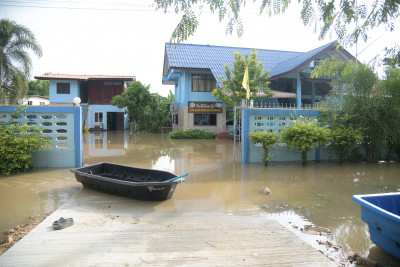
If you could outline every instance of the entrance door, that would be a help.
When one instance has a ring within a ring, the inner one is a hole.
[[[116,129],[116,112],[107,112],[107,130],[111,131],[115,131]]]
[[[107,112],[107,130],[112,131],[123,131],[124,129],[124,113],[122,112]]]

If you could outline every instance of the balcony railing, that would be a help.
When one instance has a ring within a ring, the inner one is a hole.
[[[262,103],[259,104],[255,102],[253,108],[268,109],[302,109],[306,110],[309,109],[313,110],[318,109],[322,106],[322,103],[318,102],[314,104],[303,104],[302,103],[301,108],[298,108],[296,103]]]

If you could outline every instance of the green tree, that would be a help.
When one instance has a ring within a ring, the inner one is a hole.
[[[382,97],[382,101],[384,106],[381,108],[385,110],[381,115],[384,121],[380,123],[387,123],[387,127],[384,127],[385,131],[385,141],[386,155],[385,160],[389,162],[392,158],[392,151],[395,150],[400,159],[400,69],[396,68],[390,67],[386,69],[386,76],[384,80],[380,81],[378,88]]]
[[[151,95],[149,91],[150,85],[145,86],[140,81],[135,81],[128,87],[126,91],[119,95],[113,97],[111,104],[116,106],[120,108],[126,108],[126,111],[129,117],[129,121],[133,123],[135,132],[136,130],[137,123],[141,122],[144,118],[146,113],[147,107],[152,100]]]
[[[143,116],[143,120],[138,125],[139,130],[153,133],[160,132],[162,127],[171,127],[171,116],[170,107],[171,99],[163,97],[158,94],[151,94],[151,99],[148,104],[145,108],[145,112]]]
[[[1,19],[0,22],[0,85],[3,82],[11,84],[16,77],[22,75],[29,76],[31,68],[31,59],[29,53],[30,51],[39,57],[43,54],[40,46],[37,42],[33,33],[27,28],[7,19]],[[3,93],[0,86],[0,102],[3,98]],[[19,87],[15,87],[16,90],[24,90]]]
[[[263,71],[263,66],[257,57],[257,51],[253,50],[250,55],[246,54],[243,58],[239,52],[235,52],[234,57],[236,57],[231,70],[227,64],[225,64],[225,73],[226,77],[225,81],[220,78],[222,82],[222,88],[217,88],[213,90],[212,95],[226,104],[228,108],[231,108],[238,104],[241,100],[246,98],[246,90],[242,85],[246,67],[248,67],[250,91],[253,95],[261,91],[266,94],[266,97],[271,96],[272,94],[268,87],[269,83],[268,78],[269,71]]]
[[[317,120],[310,121],[304,118],[300,118],[295,120],[292,125],[284,127],[282,131],[281,136],[282,142],[286,143],[290,149],[295,150],[299,153],[301,153],[302,164],[305,165],[307,164],[307,152],[313,148],[322,144],[326,144],[330,139],[330,132],[328,128],[324,126],[320,126]]]
[[[14,89],[15,90],[9,90],[6,95],[8,100],[9,105],[17,105],[19,100],[27,94],[28,90],[28,82],[25,75],[18,73],[13,78],[11,82],[11,84]]]
[[[321,39],[333,32],[341,42],[353,45],[360,37],[367,41],[369,31],[377,26],[384,25],[387,30],[393,31],[399,15],[400,9],[400,0],[374,0],[356,5],[355,0],[329,0],[325,1],[317,0],[298,0],[298,5],[301,5],[300,18],[301,22],[306,26],[311,26],[318,32]],[[182,18],[178,25],[175,29],[171,36],[171,42],[181,42],[186,40],[193,35],[199,25],[197,17],[208,7],[212,13],[217,14],[220,21],[228,19],[226,30],[226,34],[231,34],[235,29],[239,38],[243,33],[243,25],[240,14],[249,2],[244,0],[236,1],[206,0],[154,0],[156,8],[166,12],[170,9],[174,10],[177,14],[182,14]],[[290,0],[261,0],[259,1],[253,1],[259,8],[260,14],[265,13],[270,16],[286,12],[290,6],[297,5]]]
[[[362,144],[365,150],[367,162],[374,162],[378,161],[379,157],[385,150],[390,153],[393,147],[399,132],[399,110],[398,85],[396,81],[398,73],[389,70],[386,81],[379,81],[372,67],[352,62],[338,62],[333,59],[328,59],[314,69],[311,77],[319,77],[323,76],[332,78],[332,85],[341,88],[343,97],[341,112],[343,118],[342,127],[348,127],[350,125],[362,132],[363,138]]]
[[[30,80],[28,84],[29,89],[27,94],[30,95],[36,95],[45,97],[49,97],[49,81],[47,80]],[[48,75],[52,73],[50,73],[46,73],[43,75]]]
[[[34,168],[32,152],[42,150],[48,142],[43,139],[43,135],[41,133],[41,128],[35,126],[21,125],[20,123],[10,120],[11,121],[1,124],[0,125],[0,173],[4,175],[8,175],[12,173],[22,172]],[[11,116],[11,118],[17,118],[24,111],[24,107],[19,107]]]
[[[249,138],[254,144],[258,143],[262,144],[264,151],[263,160],[266,167],[268,164],[268,162],[271,157],[269,153],[269,147],[273,145],[275,145],[278,140],[278,135],[274,133],[266,132],[250,132],[249,134]]]

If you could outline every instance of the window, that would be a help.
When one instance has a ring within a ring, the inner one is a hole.
[[[40,102],[40,105],[45,105],[45,102]]]
[[[103,112],[95,112],[95,123],[103,123]]]
[[[192,74],[192,91],[195,92],[209,92],[213,91],[216,87],[216,80],[215,80],[213,75],[211,74]]]
[[[32,101],[28,101],[28,105],[32,105]]]
[[[216,114],[194,114],[194,125],[217,125],[216,120]]]
[[[57,94],[70,94],[70,84],[68,83],[57,83]]]
[[[175,114],[175,118],[174,123],[178,125],[179,120],[178,119],[178,114]]]

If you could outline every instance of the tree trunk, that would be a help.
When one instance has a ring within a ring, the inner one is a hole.
[[[390,144],[388,145],[387,145],[386,149],[386,153],[385,160],[386,162],[390,162],[392,159],[392,150],[393,152],[392,145]]]
[[[302,161],[302,165],[307,165],[307,152],[309,151],[302,151],[301,155]]]
[[[346,153],[342,152],[340,154],[339,152],[338,159],[339,163],[343,163],[344,162],[344,158],[345,154]]]
[[[369,144],[368,145],[369,141],[368,138],[364,138],[364,142],[363,142],[366,155],[366,162],[371,162],[371,154]]]
[[[268,161],[269,153],[268,149],[265,149],[264,147],[264,165],[267,166],[268,166]]]

